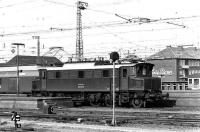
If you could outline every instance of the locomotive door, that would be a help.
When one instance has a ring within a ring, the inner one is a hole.
[[[129,73],[128,69],[129,71],[128,67],[121,67],[120,70],[120,91],[127,91],[128,89],[128,71]]]
[[[121,105],[125,103],[128,103],[129,102],[129,98],[128,85],[128,74],[129,70],[128,72],[128,67],[123,66],[123,68],[122,66],[119,70],[119,75],[120,73],[119,78],[119,86],[120,90],[119,101],[119,105]]]
[[[39,72],[40,76],[39,74],[40,78],[40,90],[42,91],[46,91],[47,87],[47,70],[45,69],[40,69]]]

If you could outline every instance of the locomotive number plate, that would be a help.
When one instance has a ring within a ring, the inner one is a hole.
[[[80,89],[85,88],[85,84],[79,84],[76,86]]]

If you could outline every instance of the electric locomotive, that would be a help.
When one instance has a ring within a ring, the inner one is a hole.
[[[113,75],[113,65],[110,63],[88,62],[78,62],[76,63],[67,63],[62,66],[64,67],[47,67],[44,69],[39,69],[39,76],[33,82],[32,91],[32,95],[37,96],[64,97],[71,97],[74,102],[75,103],[90,104],[88,105],[97,106],[102,105],[107,106],[111,105],[112,101]],[[160,100],[168,99],[168,95],[163,95],[161,91],[161,79],[157,77],[152,77],[152,70],[154,65],[150,63],[141,62],[139,63],[133,63],[115,64],[115,81],[116,103],[121,106],[122,105],[129,105],[133,107],[145,107],[148,102],[154,102]]]

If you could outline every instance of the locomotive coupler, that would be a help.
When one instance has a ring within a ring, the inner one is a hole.
[[[18,123],[19,120],[20,122],[20,118],[21,118],[19,114],[17,112],[13,111],[11,112],[12,114],[11,121],[14,121],[14,124],[15,128],[21,128],[21,124]]]

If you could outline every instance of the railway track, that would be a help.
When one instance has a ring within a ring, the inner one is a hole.
[[[158,125],[170,125],[188,127],[196,127],[200,128],[200,114],[190,113],[185,112],[185,113],[181,112],[181,113],[171,111],[167,112],[168,111],[153,111],[155,110],[147,111],[143,110],[139,111],[129,111],[129,112],[121,110],[117,110],[116,112],[116,116],[117,124],[120,126],[125,126],[133,124],[138,124],[147,125],[145,124],[153,125],[151,124]],[[22,119],[27,118],[33,120],[39,120],[48,118],[50,120],[58,122],[77,122],[77,119],[80,119],[81,122],[83,122],[87,124],[92,124],[109,125],[111,121],[112,117],[112,113],[111,109],[103,109],[103,111],[100,107],[99,110],[91,108],[82,109],[78,108],[66,109],[60,108],[56,110],[56,114],[44,114],[40,112],[22,111],[18,113],[22,115]],[[0,112],[0,116],[11,117],[11,113],[7,111],[8,112]]]

